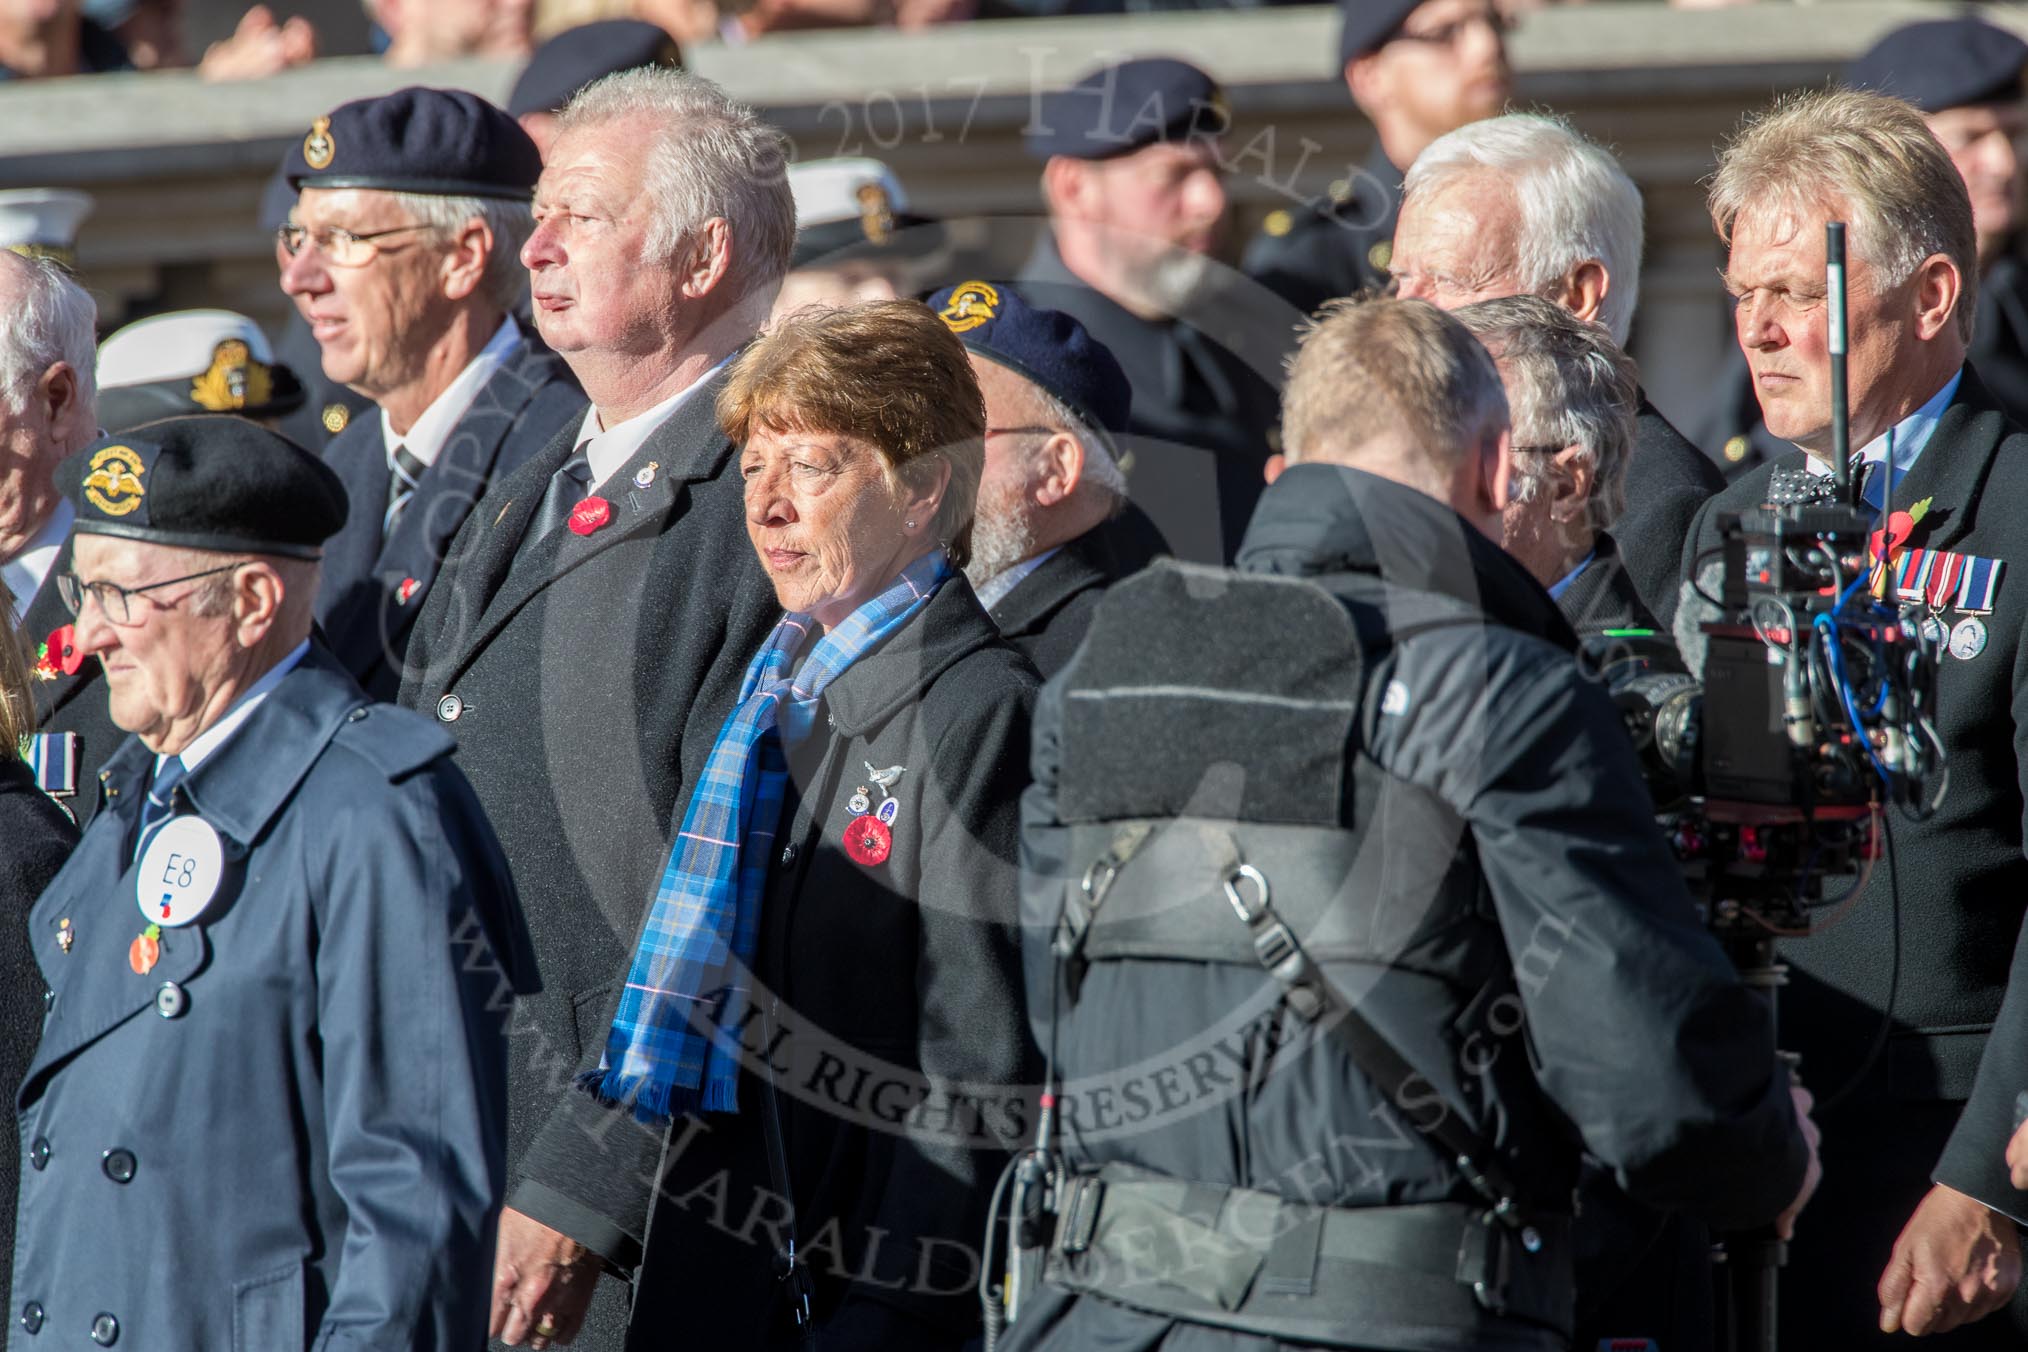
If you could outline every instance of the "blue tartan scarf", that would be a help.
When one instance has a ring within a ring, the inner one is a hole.
[[[686,1110],[736,1112],[739,1030],[745,1018],[748,976],[757,946],[765,885],[788,778],[783,743],[799,744],[814,727],[820,697],[830,682],[911,619],[951,573],[945,554],[935,549],[904,570],[896,581],[822,637],[792,680],[789,667],[815,622],[805,614],[786,614],[747,669],[738,705],[722,726],[692,794],[632,961],[599,1070],[581,1074],[577,1084],[609,1104],[631,1104],[638,1119],[659,1124]]]

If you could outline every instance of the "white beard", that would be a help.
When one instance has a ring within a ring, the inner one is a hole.
[[[982,501],[973,525],[970,559],[965,568],[966,575],[976,589],[1022,561],[1034,551],[1035,534],[1027,518],[1017,510],[1001,510],[1005,503],[988,504]]]

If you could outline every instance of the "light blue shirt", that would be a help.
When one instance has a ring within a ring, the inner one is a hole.
[[[1894,452],[1892,477],[1897,484],[1907,475],[1932,437],[1944,410],[1950,404],[1961,384],[1963,372],[1962,366],[1934,396],[1892,428],[1863,447],[1853,457],[1855,471],[1862,473],[1864,465],[1884,463],[1891,434]],[[1878,511],[1882,506],[1880,482],[1877,478],[1868,495],[1868,504]],[[1810,456],[1806,462],[1814,472],[1829,477],[1832,467]]]
[[[1596,558],[1595,547],[1565,575],[1547,589],[1552,600],[1560,600],[1562,596],[1578,577]]]

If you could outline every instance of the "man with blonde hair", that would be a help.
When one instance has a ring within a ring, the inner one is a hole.
[[[1846,222],[1850,441],[1866,501],[1873,510],[1905,509],[1913,523],[1894,549],[1921,549],[1977,584],[1931,585],[1908,595],[1945,639],[1933,714],[1948,758],[1950,789],[1935,813],[1920,819],[1889,807],[1891,849],[1847,919],[1783,950],[1797,975],[1782,1005],[1782,1035],[1820,1086],[1846,1085],[1825,1125],[1828,1188],[1793,1249],[1782,1283],[1783,1344],[1851,1349],[1887,1345],[1885,1332],[1939,1333],[2006,1305],[2020,1274],[2016,1220],[2028,1219],[2028,1200],[2009,1183],[2004,1154],[2028,1055],[2019,1030],[1987,1036],[2003,1010],[2028,998],[2028,973],[2011,968],[2028,891],[2021,804],[2028,779],[2028,588],[2013,575],[2028,557],[2028,436],[2009,420],[1965,356],[1979,280],[1973,211],[1962,177],[1914,107],[1883,95],[1848,91],[1791,95],[1751,122],[1723,153],[1708,199],[1714,226],[1729,250],[1724,279],[1736,305],[1735,328],[1770,432],[1799,448],[1745,475],[1705,506],[1686,549],[1685,571],[1712,591],[1720,517],[1771,502],[1819,498],[1833,471],[1825,222]],[[2018,1347],[2028,1322],[2018,1301],[2012,1315],[1949,1339],[1950,1347]],[[1679,630],[1710,612],[1686,590]]]
[[[1451,308],[1494,297],[1529,295],[1551,299],[1582,319],[1596,320],[1624,349],[1634,321],[1643,251],[1641,192],[1612,155],[1557,118],[1535,114],[1511,114],[1469,124],[1430,142],[1407,172],[1389,270],[1397,292]],[[1628,464],[1621,555],[1617,559],[1647,609],[1667,623],[1675,611],[1679,546],[1699,505],[1724,484],[1716,467],[1678,432],[1636,387],[1636,439]]]
[[[570,1087],[578,1074],[595,1070],[647,900],[654,895],[675,822],[752,654],[780,613],[747,539],[741,475],[713,408],[730,359],[764,323],[791,256],[795,220],[781,135],[711,82],[678,70],[638,67],[587,86],[563,111],[535,194],[535,230],[524,246],[538,331],[579,379],[592,407],[524,465],[499,480],[467,520],[416,631],[402,702],[434,716],[459,739],[460,759],[505,842],[525,903],[545,989],[516,1020],[510,1053],[509,1180],[493,1289],[493,1333],[511,1345],[620,1349],[626,1337],[627,1290],[599,1273],[631,1274],[640,1260],[664,1137]],[[579,1335],[594,1288],[603,1293]]]
[[[1002,1344],[1013,1352],[1094,1347],[1448,1349],[1560,1347],[1571,1332],[1572,1184],[1588,1147],[1634,1196],[1734,1226],[1788,1221],[1813,1186],[1813,1151],[1763,1006],[1698,923],[1610,702],[1571,662],[1572,635],[1540,588],[1495,545],[1510,478],[1506,403],[1492,358],[1456,318],[1418,300],[1330,304],[1291,367],[1283,432],[1290,462],[1264,494],[1233,573],[1161,561],[1109,591],[1076,658],[1046,687],[1035,716],[1036,783],[1023,801],[1027,988],[1051,989],[1059,919],[1077,946],[1070,997],[1030,1008],[1070,1092],[1064,1150],[1079,1176],[1059,1243]],[[1101,850],[1125,900],[1073,916],[1062,901]],[[1176,1075],[1225,1035],[1249,1048],[1223,1090]],[[1488,1216],[1497,1196],[1528,1218],[1516,1233]],[[1273,1032],[1231,1034],[1239,1010]]]

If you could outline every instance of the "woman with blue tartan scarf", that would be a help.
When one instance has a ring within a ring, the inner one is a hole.
[[[1037,1070],[1023,1012],[1017,943],[1018,799],[1026,784],[1034,669],[1000,637],[963,576],[986,433],[982,399],[963,346],[931,311],[912,301],[792,313],[742,354],[717,404],[721,423],[740,450],[750,537],[787,613],[753,661],[687,806],[632,960],[601,1068],[579,1086],[620,1111],[670,1127],[638,1279],[629,1348],[957,1349],[979,1333],[974,1288],[991,1184],[1030,1126],[1021,1097]]]

